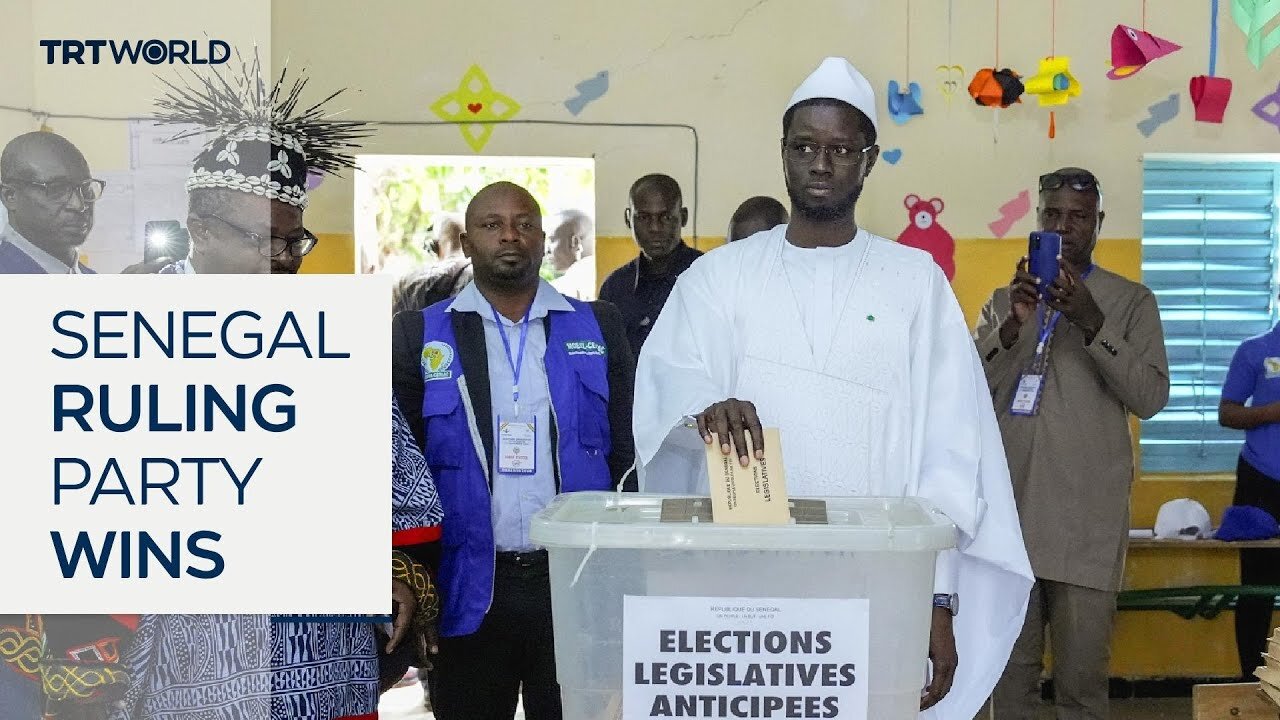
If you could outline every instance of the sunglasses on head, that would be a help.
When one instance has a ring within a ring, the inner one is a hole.
[[[1092,174],[1084,173],[1063,173],[1056,172],[1043,175],[1039,179],[1039,188],[1040,192],[1056,190],[1065,186],[1077,191],[1084,191],[1094,189],[1100,190],[1100,183]]]

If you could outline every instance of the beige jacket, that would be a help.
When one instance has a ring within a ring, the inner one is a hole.
[[[1057,325],[1050,343],[1048,369],[1037,416],[1014,416],[1009,411],[1020,377],[1032,361],[1039,331],[1034,315],[1022,328],[1017,341],[1008,351],[1001,347],[998,328],[1010,309],[1008,287],[997,289],[984,307],[974,335],[992,394],[1003,438],[1026,546],[1036,577],[1110,591],[1120,590],[1129,525],[1130,486],[1134,476],[1134,455],[1128,415],[1149,418],[1165,407],[1169,393],[1169,374],[1162,328],[1155,298],[1149,288],[1098,267],[1085,282],[1105,316],[1105,323],[1091,344],[1085,347],[1082,332],[1063,318]]]

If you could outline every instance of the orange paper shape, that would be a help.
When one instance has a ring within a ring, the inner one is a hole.
[[[1019,74],[1009,69],[997,70],[993,68],[983,68],[976,73],[968,87],[968,92],[978,105],[986,107],[1006,108],[1015,103],[1021,103],[1021,96],[1025,89]]]

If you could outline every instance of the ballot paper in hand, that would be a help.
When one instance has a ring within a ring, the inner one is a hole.
[[[723,455],[719,444],[713,443],[706,447],[708,476],[715,523],[761,525],[780,525],[789,523],[790,516],[779,430],[775,428],[763,428],[764,457],[758,461],[753,454],[747,467],[742,466],[736,452]]]

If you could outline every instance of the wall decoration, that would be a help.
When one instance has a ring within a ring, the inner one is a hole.
[[[575,87],[579,94],[566,100],[563,105],[575,117],[579,115],[587,105],[603,96],[609,90],[609,76],[608,71],[602,70],[594,76],[578,83]]]
[[[1025,89],[1020,75],[1011,69],[996,70],[992,68],[983,68],[978,71],[969,84],[968,91],[978,105],[997,108],[1006,108],[1015,103],[1021,103],[1021,97]]]
[[[1112,68],[1107,74],[1108,78],[1114,80],[1129,78],[1141,71],[1151,62],[1180,50],[1182,46],[1154,35],[1146,31],[1123,25],[1116,25],[1111,38],[1111,62]]]
[[[898,81],[894,80],[889,81],[886,96],[888,111],[894,122],[899,125],[903,125],[912,117],[923,114],[921,86],[917,83],[910,80],[911,30],[911,0],[906,0],[904,4],[906,12],[905,51],[905,89],[900,89]]]
[[[1037,74],[1028,79],[1025,84],[1026,93],[1038,96],[1041,106],[1055,106],[1067,103],[1070,98],[1081,94],[1081,86],[1070,70],[1070,57],[1056,56],[1056,12],[1057,0],[1050,0],[1051,17],[1050,30],[1050,40],[1051,48],[1049,56],[1041,60]],[[1051,140],[1056,138],[1056,114],[1051,109],[1049,119],[1048,136]]]
[[[936,68],[936,73],[938,77],[938,87],[949,108],[953,98],[957,93],[966,76],[964,68],[959,65],[941,65]]]
[[[922,90],[917,82],[910,82],[906,91],[900,91],[899,84],[895,79],[888,82],[887,102],[889,114],[897,125],[904,125],[911,117],[920,115],[924,112],[921,103]]]
[[[493,88],[488,77],[478,65],[472,65],[465,73],[456,89],[443,95],[432,104],[431,109],[441,119],[457,123],[460,131],[468,144],[476,153],[481,152],[489,140],[495,128],[494,122],[509,120],[519,112],[520,106],[515,100]]]
[[[1246,36],[1246,54],[1255,68],[1260,69],[1264,60],[1280,46],[1280,26],[1273,28],[1270,32],[1266,32],[1267,26],[1280,16],[1280,0],[1232,0],[1231,14],[1234,21]]]
[[[1180,95],[1172,94],[1166,99],[1149,106],[1149,117],[1137,123],[1137,128],[1145,137],[1149,137],[1162,125],[1173,119],[1180,112]]]
[[[1191,79],[1189,91],[1195,110],[1195,120],[1202,122],[1222,124],[1232,90],[1232,82],[1229,78],[1206,76],[1196,76]]]
[[[891,165],[896,165],[901,159],[903,155],[903,152],[901,148],[893,148],[882,152],[879,156]]]
[[[1065,56],[1052,56],[1041,59],[1038,73],[1025,82],[1026,93],[1038,96],[1040,106],[1053,106],[1066,104],[1070,98],[1080,96],[1082,87],[1070,70],[1070,58]]]
[[[1003,238],[1010,232],[1013,226],[1030,212],[1031,208],[1030,195],[1028,190],[1022,190],[1019,194],[999,208],[1000,218],[987,225],[995,237]]]
[[[1210,0],[1210,31],[1208,75],[1195,76],[1190,80],[1189,92],[1195,111],[1195,119],[1200,122],[1204,122],[1222,124],[1232,90],[1232,83],[1230,79],[1216,76],[1218,34],[1219,0]]]
[[[954,254],[955,244],[952,235],[938,223],[937,216],[941,214],[945,206],[943,201],[936,197],[926,201],[911,193],[904,198],[904,205],[908,212],[909,224],[897,239],[901,244],[923,250],[930,253],[949,281],[953,279],[955,273]]]
[[[1265,122],[1274,125],[1280,130],[1280,86],[1278,86],[1276,91],[1262,98],[1252,109],[1253,113]]]

